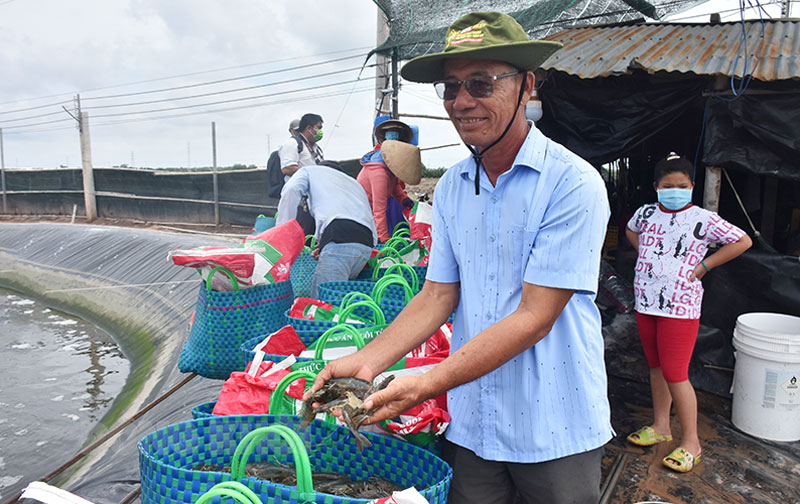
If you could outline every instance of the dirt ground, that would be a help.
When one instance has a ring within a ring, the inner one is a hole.
[[[432,199],[434,191],[435,186],[439,179],[440,178],[423,178],[419,184],[411,186],[407,186],[406,189],[410,196],[414,199],[418,199],[421,194],[426,194]]]

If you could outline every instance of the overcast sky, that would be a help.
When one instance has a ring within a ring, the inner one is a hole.
[[[195,167],[212,165],[211,122],[216,122],[217,164],[224,167],[236,163],[265,165],[268,153],[288,138],[288,121],[310,111],[324,116],[324,138],[321,143],[329,160],[359,157],[369,149],[375,106],[375,68],[369,67],[358,73],[368,51],[376,45],[377,8],[371,0],[225,0],[0,0],[0,119],[6,168],[80,166],[79,138],[74,121],[64,109],[75,112],[74,97],[80,92],[82,110],[89,113],[93,166]],[[404,82],[400,97],[400,112],[443,116],[444,110],[430,86]],[[419,125],[421,148],[460,142],[449,122],[424,119],[406,120]],[[461,146],[423,151],[423,161],[429,168],[448,166],[467,155],[465,147]],[[736,8],[737,0],[714,0],[692,10],[706,19],[709,11]],[[779,12],[779,6],[771,5],[771,13]]]

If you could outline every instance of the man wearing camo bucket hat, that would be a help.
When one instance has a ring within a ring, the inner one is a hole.
[[[317,378],[314,389],[332,376],[356,376],[370,381],[433,333],[455,309],[450,357],[422,376],[397,378],[385,389],[366,399],[365,408],[378,407],[371,421],[394,417],[412,406],[446,391],[451,418],[443,453],[455,470],[448,503],[512,503],[516,497],[527,503],[597,503],[603,447],[612,437],[600,318],[594,299],[609,208],[603,180],[592,166],[567,149],[543,136],[524,116],[525,105],[534,88],[534,72],[561,44],[531,40],[511,16],[494,12],[474,12],[459,19],[449,28],[444,51],[412,59],[400,71],[406,80],[433,83],[454,126],[472,155],[448,169],[435,188],[433,211],[433,240],[429,267],[423,289],[385,331],[356,354],[333,362]]]

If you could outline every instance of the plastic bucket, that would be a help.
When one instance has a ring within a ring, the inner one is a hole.
[[[787,442],[800,440],[800,317],[774,313],[748,313],[738,317],[734,331],[733,345],[736,350],[736,360],[733,384],[732,421],[735,426],[746,433],[766,440]]]

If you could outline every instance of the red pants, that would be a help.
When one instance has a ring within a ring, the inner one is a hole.
[[[650,368],[656,368],[661,367],[664,378],[667,382],[676,383],[688,380],[688,370],[691,357],[697,337],[699,326],[699,319],[678,319],[637,313],[637,324],[642,345]]]

